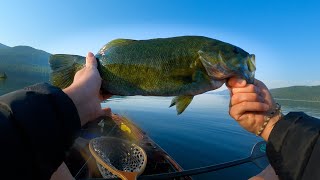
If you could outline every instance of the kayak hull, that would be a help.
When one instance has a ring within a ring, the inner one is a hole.
[[[157,144],[141,129],[130,120],[124,117],[114,114],[110,117],[106,117],[100,118],[84,126],[80,132],[80,136],[76,140],[74,144],[68,154],[65,162],[67,165],[71,173],[76,179],[93,178],[102,178],[96,163],[95,159],[92,157],[88,147],[89,141],[93,138],[103,136],[120,138],[129,141],[138,145],[143,148],[147,155],[147,163],[146,167],[144,171],[140,176],[147,175],[167,173],[174,172],[182,172],[183,168],[164,150]],[[193,179],[187,175],[186,177],[172,178],[170,179],[188,180]]]

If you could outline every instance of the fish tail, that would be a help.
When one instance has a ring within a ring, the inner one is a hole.
[[[56,55],[51,55],[49,59],[49,63],[51,68],[50,82],[55,86],[62,88],[65,88],[72,84],[74,76],[75,76],[76,72],[82,68],[85,64],[85,57],[80,56],[76,55],[58,54],[54,54]]]

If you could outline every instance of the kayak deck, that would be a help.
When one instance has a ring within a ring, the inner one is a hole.
[[[140,176],[157,174],[173,172],[180,172],[184,169],[158,145],[142,130],[133,123],[133,122],[126,118],[113,113],[112,118],[108,117],[101,118],[84,126],[80,133],[80,137],[76,140],[73,146],[68,154],[65,162],[67,165],[71,173],[76,179],[95,178],[102,178],[95,161],[91,155],[88,146],[90,139],[97,137],[103,136],[120,138],[129,141],[138,145],[143,148],[147,155],[147,163],[146,167],[144,171]],[[188,180],[193,179],[188,176],[186,177],[172,178],[170,179]]]

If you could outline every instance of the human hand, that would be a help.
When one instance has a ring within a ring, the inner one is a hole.
[[[100,90],[101,82],[102,80],[98,71],[97,66],[97,62],[93,54],[89,52],[86,58],[86,62],[85,67],[80,70],[76,73],[72,84],[68,87],[63,90],[73,101],[78,111],[81,122],[81,125],[83,125],[90,121],[95,119],[101,116],[111,116],[111,112],[110,108],[101,109],[100,103],[104,100],[110,97],[112,95],[101,95]]]
[[[279,179],[271,165],[268,165],[264,170],[257,175],[255,176],[250,178],[249,180],[277,180]]]
[[[227,83],[230,91],[230,103],[229,112],[230,116],[236,120],[244,129],[255,134],[257,133],[263,124],[265,119],[265,116],[276,108],[276,104],[269,91],[265,84],[255,78],[254,84],[247,84],[245,80],[234,77],[229,79]],[[273,128],[274,124],[280,119],[278,115],[272,117],[261,134],[261,137],[267,141],[270,133]]]
[[[69,169],[65,163],[64,161],[52,175],[50,179],[51,180],[59,180],[63,179],[64,180],[75,180],[72,175]]]

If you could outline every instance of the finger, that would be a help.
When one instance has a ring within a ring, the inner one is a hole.
[[[96,69],[97,65],[97,62],[93,54],[94,53],[88,52],[87,56],[86,57],[86,67],[95,67]]]
[[[255,177],[251,177],[250,179],[247,180],[264,180],[264,178],[257,176],[253,176]]]
[[[99,117],[111,117],[112,116],[112,112],[110,108],[107,107],[107,108],[100,109],[102,110],[99,112]]]
[[[239,93],[232,95],[231,100],[231,106],[244,102],[262,102],[263,104],[264,100],[263,97],[256,93]]]
[[[240,103],[230,107],[229,114],[230,112],[230,116],[237,120],[239,120],[240,117],[247,112],[264,112],[268,110],[269,109],[269,105],[264,103],[258,102],[244,102]]]
[[[111,108],[107,107],[108,108],[104,108],[102,109],[105,115],[105,116],[112,117],[112,113]]]
[[[261,81],[257,79],[254,79],[254,83],[252,83],[258,87],[265,88],[267,88],[265,84]]]
[[[246,85],[246,81],[245,80],[238,77],[233,77],[229,79],[226,85],[229,87],[244,87]]]
[[[268,94],[270,93],[268,88],[267,87],[264,83],[256,79],[255,78],[254,85],[257,87],[255,88],[261,92],[261,93]]]
[[[100,100],[103,101],[108,99],[113,96],[111,95],[113,94],[102,94],[100,90]]]
[[[260,94],[260,92],[259,87],[258,89],[255,85],[251,84],[248,84],[244,87],[238,87],[240,88],[236,87],[231,89],[232,94],[241,93],[256,93]]]

